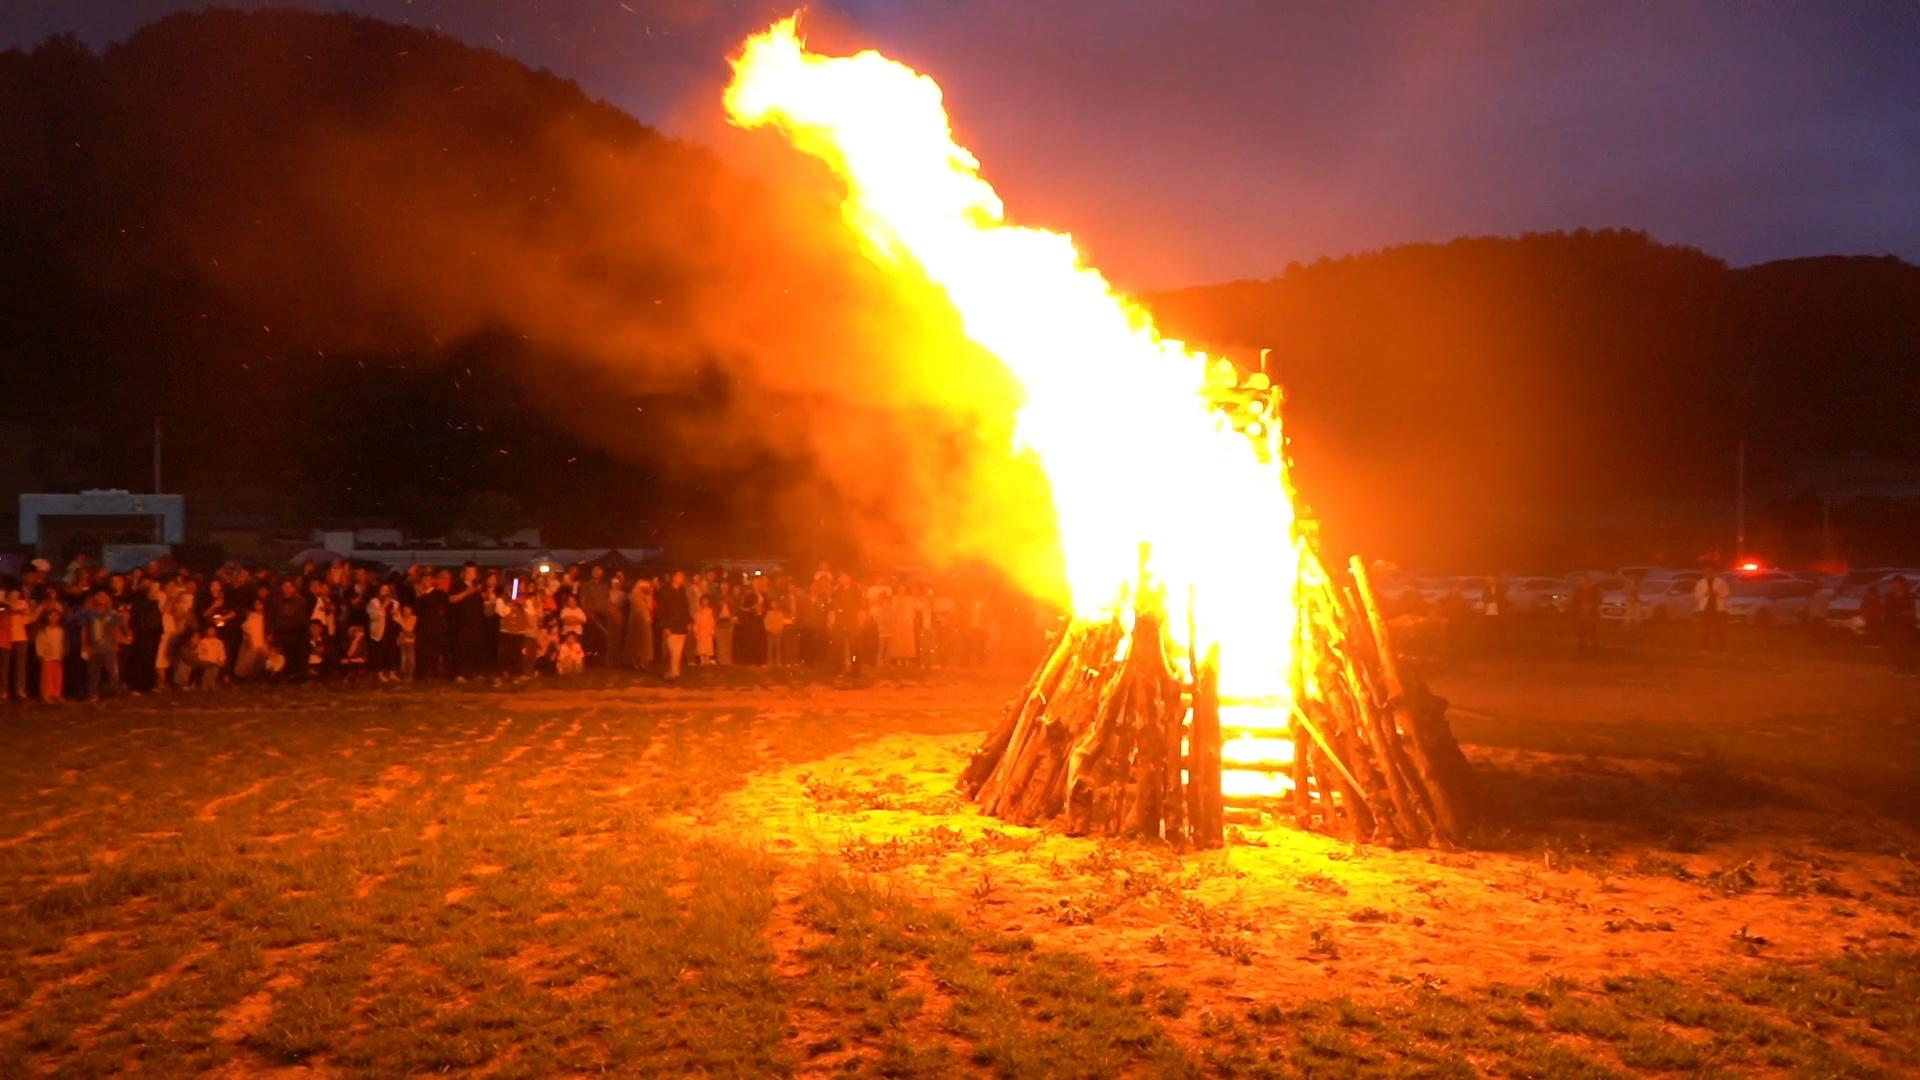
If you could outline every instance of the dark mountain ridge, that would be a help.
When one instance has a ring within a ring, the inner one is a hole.
[[[266,510],[291,517],[388,514],[430,529],[505,494],[558,540],[653,539],[699,549],[866,552],[878,558],[1022,558],[979,546],[1034,547],[1031,477],[1008,479],[1004,425],[1013,390],[991,360],[964,346],[940,298],[869,267],[815,183],[751,183],[701,148],[665,137],[553,75],[414,29],[343,15],[214,12],[168,17],[98,55],[66,38],[0,60],[0,344],[7,391],[0,403],[1,489],[146,488],[151,423],[165,423],[169,482],[201,512]],[[1177,291],[1150,299],[1168,329],[1253,364],[1261,347],[1288,388],[1299,485],[1336,540],[1408,562],[1690,557],[1729,533],[1734,447],[1745,440],[1757,504],[1799,507],[1769,523],[1783,558],[1807,547],[1804,498],[1828,493],[1836,461],[1877,477],[1911,476],[1920,460],[1920,270],[1894,259],[1811,258],[1741,269],[1631,232],[1581,232],[1410,246],[1291,267],[1276,278]],[[1864,553],[1908,534],[1842,513],[1844,538]]]

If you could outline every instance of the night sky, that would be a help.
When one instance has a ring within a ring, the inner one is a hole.
[[[1487,3],[1062,0],[843,0],[810,8],[812,44],[830,52],[873,46],[932,73],[944,86],[957,124],[1020,221],[1070,229],[1112,277],[1140,289],[1273,274],[1288,262],[1461,235],[1610,226],[1636,227],[1741,264],[1812,253],[1893,253],[1920,262],[1920,4],[1874,0],[1851,3]],[[716,115],[727,55],[742,36],[791,9],[783,4],[689,0],[357,0],[280,6],[351,10],[442,32],[560,73],[650,123],[738,154]],[[62,30],[104,46],[161,14],[204,6],[179,0],[10,0],[0,7],[0,47],[26,46]]]

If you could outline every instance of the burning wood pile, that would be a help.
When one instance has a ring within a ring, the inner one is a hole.
[[[1459,840],[1471,814],[1473,777],[1444,717],[1445,701],[1430,693],[1413,665],[1395,656],[1363,565],[1354,559],[1349,580],[1335,581],[1308,555],[1303,567],[1294,703],[1221,699],[1217,649],[1204,658],[1170,662],[1165,612],[1144,589],[1128,630],[1120,621],[1071,623],[962,773],[961,788],[988,813],[1027,825],[1062,817],[1069,834],[1128,835],[1196,847],[1220,847],[1228,821],[1273,813],[1303,828],[1391,845],[1450,844]],[[1276,731],[1272,711],[1285,707],[1284,724]],[[1179,677],[1179,667],[1199,673],[1192,680]]]
[[[1342,581],[1328,575],[1296,518],[1276,391],[1263,369],[1243,380],[1233,364],[1160,335],[1149,313],[1111,287],[1065,235],[1011,222],[973,154],[955,142],[940,89],[931,79],[872,51],[842,58],[810,52],[790,18],[744,43],[725,97],[729,119],[744,127],[772,127],[829,167],[844,184],[843,216],[877,265],[947,298],[966,337],[997,358],[1021,389],[1008,463],[1045,472],[1061,574],[1032,574],[1033,561],[1000,554],[1003,521],[983,520],[980,550],[997,554],[1015,576],[1072,608],[1075,618],[967,769],[962,784],[989,812],[1025,823],[1063,817],[1070,832],[1135,835],[1200,846],[1220,845],[1229,816],[1284,812],[1298,825],[1389,843],[1448,843],[1462,836],[1471,777],[1443,719],[1444,706],[1393,653],[1363,570]]]

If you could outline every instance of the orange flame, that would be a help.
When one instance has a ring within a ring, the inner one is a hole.
[[[1073,612],[1084,620],[1127,619],[1142,574],[1165,601],[1175,669],[1217,646],[1226,762],[1280,764],[1292,758],[1287,729],[1300,556],[1277,416],[1262,416],[1239,427],[1213,401],[1240,381],[1232,366],[1160,335],[1147,311],[1116,292],[1064,234],[1008,223],[1001,200],[979,171],[978,159],[954,140],[938,84],[876,51],[832,58],[807,51],[791,17],[746,41],[724,98],[729,119],[741,127],[775,126],[799,149],[824,161],[846,185],[843,215],[877,262],[922,274],[946,292],[968,337],[1004,362],[1023,390],[1015,435],[1035,455],[1048,479]],[[1283,775],[1229,772],[1228,794],[1277,794],[1288,785]]]

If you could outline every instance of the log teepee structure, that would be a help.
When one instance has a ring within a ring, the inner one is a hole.
[[[1346,581],[1330,578],[1309,550],[1303,557],[1293,695],[1285,730],[1292,751],[1266,760],[1222,760],[1237,731],[1219,695],[1218,651],[1184,665],[1169,661],[1166,617],[1143,588],[1128,631],[1118,619],[1099,624],[1076,620],[1058,636],[1044,661],[971,758],[959,785],[989,813],[1024,825],[1062,817],[1069,834],[1123,834],[1197,847],[1220,846],[1230,817],[1269,814],[1313,830],[1391,845],[1457,843],[1473,812],[1472,775],[1444,717],[1446,702],[1428,691],[1414,664],[1394,654],[1364,566],[1355,558]],[[1182,666],[1196,675],[1184,681],[1175,671]],[[1238,776],[1264,782],[1233,784]]]

